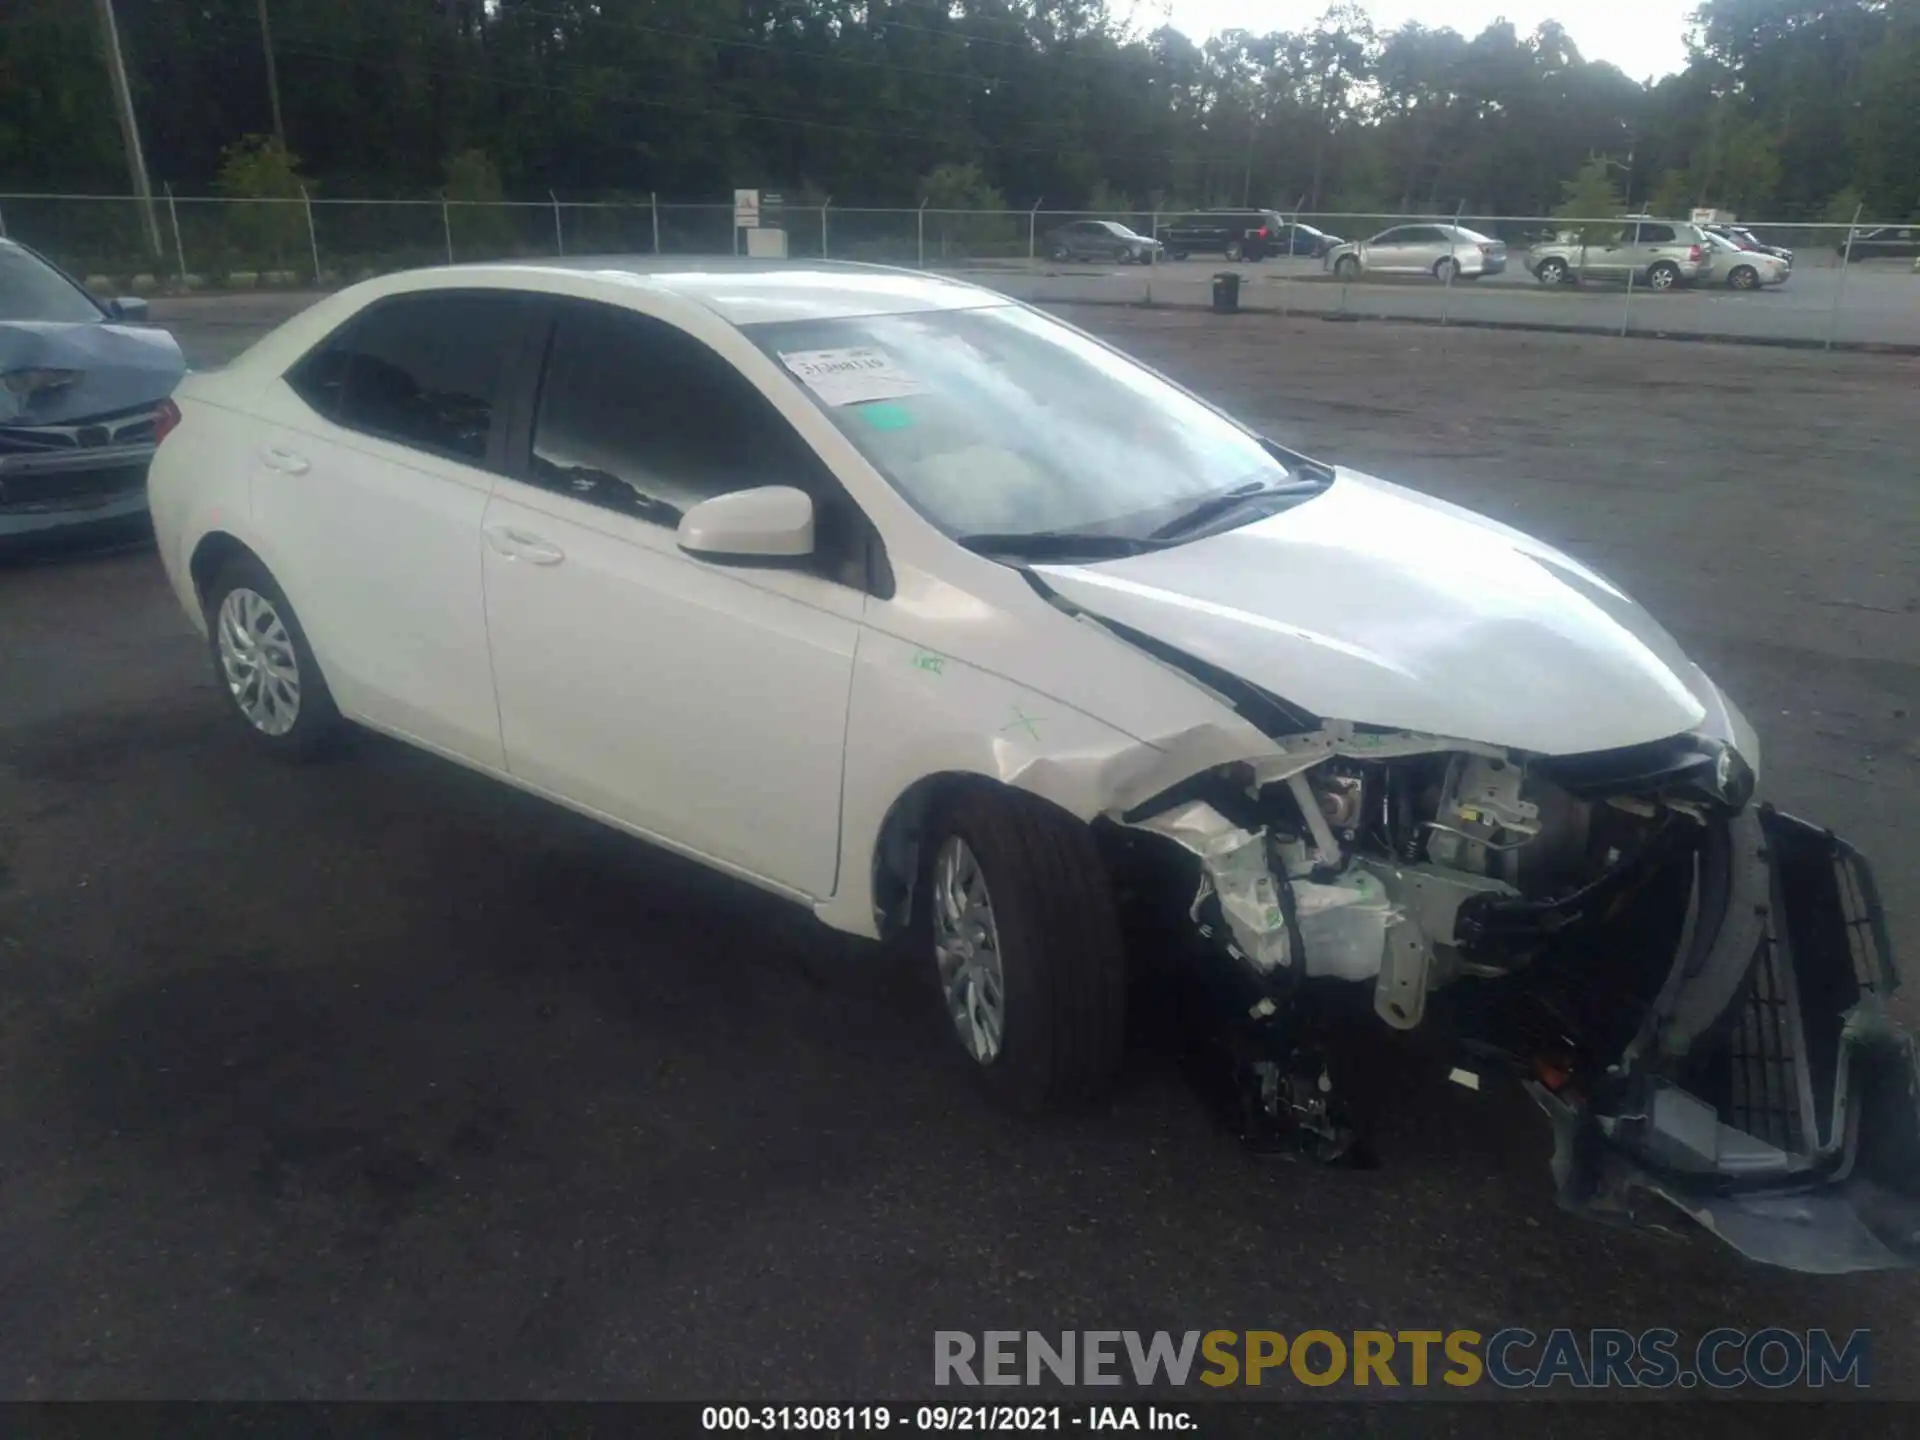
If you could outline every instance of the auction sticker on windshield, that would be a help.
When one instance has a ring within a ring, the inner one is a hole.
[[[780,353],[780,358],[789,370],[818,395],[826,405],[837,407],[924,393],[925,387],[884,352],[871,347],[842,348]]]

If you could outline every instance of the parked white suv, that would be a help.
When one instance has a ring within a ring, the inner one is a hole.
[[[289,321],[226,369],[188,376],[150,481],[160,553],[240,730],[270,753],[317,755],[352,721],[398,737],[796,901],[845,932],[895,937],[942,995],[959,1055],[997,1097],[1021,1109],[1098,1094],[1117,1067],[1140,938],[1214,1001],[1248,1122],[1324,1158],[1348,1152],[1364,1123],[1346,1082],[1365,1062],[1347,1017],[1429,1036],[1473,1083],[1502,1074],[1528,1086],[1559,1136],[1565,1204],[1617,1212],[1637,1194],[1678,1205],[1754,1256],[1817,1268],[1902,1264],[1920,1249],[1913,1043],[1876,1009],[1894,981],[1866,864],[1832,835],[1753,804],[1758,747],[1751,727],[1664,631],[1602,575],[1500,523],[1283,448],[1073,327],[983,289],[920,274],[828,265],[585,260],[436,269],[358,284]]]

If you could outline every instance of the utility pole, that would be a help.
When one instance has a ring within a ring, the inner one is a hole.
[[[1254,157],[1257,118],[1250,110],[1246,158],[1243,179],[1242,206],[1246,207],[1250,202],[1251,171]]]
[[[266,75],[269,92],[274,136],[281,150],[286,150],[286,137],[284,128],[273,45],[270,28],[267,0],[257,0],[258,15],[265,60]]]
[[[130,89],[122,56],[111,0],[97,0],[103,43],[134,192],[140,205],[150,245],[155,256],[163,256],[164,250],[139,138]]]

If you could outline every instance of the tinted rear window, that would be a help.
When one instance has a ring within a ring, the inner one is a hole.
[[[523,301],[507,292],[431,291],[380,301],[353,319],[291,372],[287,379],[309,404],[341,425],[439,455],[480,465],[487,457],[505,365],[518,337]]]

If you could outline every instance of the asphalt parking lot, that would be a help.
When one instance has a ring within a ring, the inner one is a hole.
[[[1245,308],[1299,314],[1345,313],[1361,317],[1544,328],[1647,335],[1673,334],[1800,345],[1893,346],[1920,348],[1920,277],[1907,261],[1862,261],[1843,271],[1820,255],[1807,256],[1784,285],[1748,294],[1709,284],[1662,293],[1616,284],[1545,287],[1536,282],[1516,254],[1506,272],[1446,287],[1426,277],[1377,276],[1346,286],[1332,279],[1318,260],[1279,257],[1245,265],[1198,257],[1148,268],[1135,265],[1043,263],[983,270],[980,280],[1025,298],[1049,303],[1138,301],[1149,293],[1161,304],[1207,304],[1215,273],[1236,272],[1242,279],[1240,302]]]
[[[1706,1239],[1611,1231],[1554,1210],[1545,1132],[1519,1096],[1407,1078],[1369,1173],[1254,1158],[1216,1128],[1148,1025],[1114,1101],[1090,1117],[1018,1124],[985,1109],[944,1058],[943,1020],[895,955],[832,935],[776,902],[429,758],[371,738],[323,769],[280,769],[243,750],[150,552],[0,568],[0,1206],[0,1393],[10,1397],[913,1397],[927,1391],[935,1329],[1492,1328],[1872,1328],[1877,1393],[1920,1397],[1920,1296],[1903,1277],[1816,1278],[1756,1269]],[[1413,484],[1543,535],[1637,593],[1745,707],[1764,741],[1764,788],[1783,806],[1834,825],[1875,858],[1900,951],[1920,950],[1920,609],[1920,359],[1689,346],[1092,306],[1068,313],[1301,448]],[[199,365],[231,355],[290,301],[156,304]],[[1635,1427],[1693,1431],[1691,1417],[1660,1409]]]

